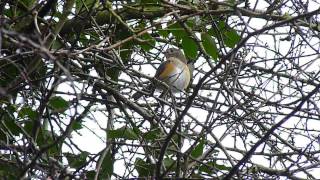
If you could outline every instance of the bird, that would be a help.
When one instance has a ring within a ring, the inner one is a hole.
[[[154,78],[165,83],[169,88],[165,87],[158,82],[153,83],[146,87],[144,90],[152,93],[155,89],[159,89],[164,91],[169,90],[170,90],[174,93],[184,91],[188,86],[189,85],[193,69],[193,64],[188,64],[188,61],[180,49],[174,48],[168,48],[164,53],[166,60],[167,61],[162,62],[159,67],[158,67],[154,76]],[[135,100],[139,99],[143,94],[144,93],[138,92],[137,92],[132,96],[134,100]]]

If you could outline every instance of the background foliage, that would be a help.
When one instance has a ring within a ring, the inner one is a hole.
[[[22,178],[85,179],[130,178],[134,177],[173,178],[211,178],[226,179],[263,178],[320,179],[319,168],[320,139],[319,134],[320,68],[319,57],[319,3],[315,0],[304,1],[292,0],[237,1],[233,0],[221,1],[184,1],[144,0],[128,1],[68,0],[64,1],[54,0],[43,1],[27,0],[1,0],[0,5],[0,157],[0,177],[8,179]],[[187,92],[159,99],[159,92],[152,95],[145,92],[145,96],[136,102],[131,97],[134,92],[140,91],[152,81],[152,75],[163,58],[163,51],[169,47],[179,47],[191,62],[195,64],[194,79]]]

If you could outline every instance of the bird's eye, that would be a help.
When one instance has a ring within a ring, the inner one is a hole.
[[[170,48],[165,51],[165,55],[170,56],[174,55],[176,52],[176,50],[174,48]]]

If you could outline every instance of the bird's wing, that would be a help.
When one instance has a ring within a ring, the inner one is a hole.
[[[168,76],[171,76],[175,71],[175,67],[174,63],[170,60],[168,60],[166,61],[162,63],[161,63],[156,72],[155,77],[156,78],[160,80],[163,80],[171,77]]]

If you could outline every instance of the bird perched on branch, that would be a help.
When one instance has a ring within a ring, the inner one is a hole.
[[[166,61],[162,62],[158,68],[154,77],[158,80],[163,82],[168,85],[169,89],[163,85],[160,84],[162,83],[156,82],[151,84],[143,90],[150,92],[151,93],[156,89],[160,89],[166,91],[166,89],[171,91],[175,93],[176,92],[180,92],[186,89],[189,85],[193,69],[193,64],[188,64],[188,62],[181,50],[174,48],[169,48],[164,52],[165,58],[166,56]],[[144,94],[140,92],[136,92],[132,97],[136,100],[140,98],[140,97]]]

